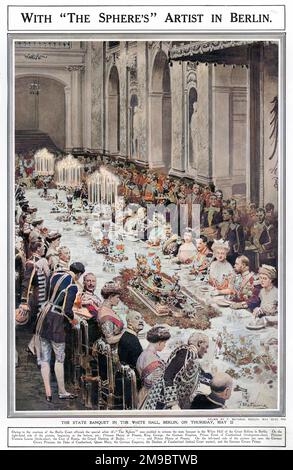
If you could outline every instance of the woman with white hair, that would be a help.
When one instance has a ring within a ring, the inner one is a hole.
[[[222,294],[231,294],[233,290],[233,281],[235,274],[232,266],[227,260],[227,255],[229,251],[229,243],[222,240],[215,240],[212,246],[212,249],[215,260],[211,263],[209,275],[209,283],[214,287]]]

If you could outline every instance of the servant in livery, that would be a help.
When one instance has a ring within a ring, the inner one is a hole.
[[[65,390],[64,379],[65,342],[66,330],[66,326],[75,325],[74,315],[72,309],[78,290],[76,282],[84,272],[84,267],[82,263],[77,262],[70,265],[70,271],[56,271],[51,278],[48,300],[41,310],[36,327],[36,338],[39,343],[38,360],[41,367],[41,372],[45,388],[47,401],[52,401],[52,394],[50,382],[50,364],[52,348],[55,354],[55,364],[54,368],[58,386],[58,393],[59,399],[71,399],[76,397]]]
[[[233,265],[234,265],[236,258],[244,252],[245,246],[245,239],[243,227],[238,223],[234,222],[234,213],[232,209],[228,208],[223,210],[223,222],[219,223],[218,234],[219,238],[223,239],[229,243],[230,250],[227,256],[227,260]]]
[[[276,227],[266,218],[266,214],[264,208],[259,208],[256,213],[258,220],[251,228],[251,241],[258,251],[259,255],[259,265],[264,264],[275,265],[276,261],[277,251],[277,236]]]
[[[61,234],[55,231],[51,231],[53,232],[49,232],[46,238],[46,243],[48,248],[46,253],[46,257],[48,261],[49,267],[52,273],[53,272],[54,272],[57,265],[59,261],[59,250]]]
[[[216,195],[212,194],[209,196],[208,203],[206,200],[206,207],[202,215],[202,224],[201,224],[204,228],[213,227],[219,224],[223,220],[222,217],[221,209],[218,205],[217,199]]]
[[[158,353],[162,351],[165,347],[166,343],[170,338],[170,333],[164,326],[155,326],[149,330],[147,334],[147,339],[149,343],[148,347],[142,352],[137,361],[136,367],[141,379],[142,387],[139,393],[139,408],[144,408],[143,404],[152,388],[157,382],[159,382],[165,371],[165,362],[159,357]]]
[[[26,260],[24,250],[24,245],[23,241],[21,237],[16,238],[15,251],[15,306],[18,307],[21,302],[21,287],[22,285],[25,266]]]
[[[209,344],[209,340],[207,336],[201,333],[195,333],[190,336],[187,344],[180,345],[173,351],[168,360],[164,374],[153,385],[141,407],[143,409],[169,409],[173,407],[184,409],[190,408],[190,402],[194,393],[197,389],[200,382],[202,381],[205,383],[212,378],[210,374],[203,373],[198,360],[207,352]]]
[[[66,246],[60,246],[58,250],[58,254],[59,258],[55,264],[54,270],[57,271],[66,271],[69,269],[69,265],[71,254],[70,249]]]
[[[29,243],[32,243],[32,241],[44,241],[43,226],[43,224],[44,220],[40,218],[37,218],[32,221],[32,224],[33,228],[30,232],[29,237]]]
[[[34,325],[37,316],[42,306],[47,299],[47,294],[48,282],[50,275],[49,267],[47,261],[44,257],[44,245],[42,241],[33,241],[30,245],[30,250],[32,254],[25,264],[22,284],[21,307],[30,310],[32,323]]]

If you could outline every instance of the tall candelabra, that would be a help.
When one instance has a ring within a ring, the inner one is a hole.
[[[88,196],[90,204],[112,204],[116,202],[118,194],[118,187],[120,183],[119,178],[104,167],[101,168],[88,177],[87,181],[88,185]]]
[[[42,149],[37,151],[34,156],[35,162],[35,174],[38,176],[52,176],[54,173],[54,168],[55,162],[54,155],[51,153],[45,148]]]
[[[84,169],[82,164],[75,158],[70,154],[68,156],[60,161],[56,165],[56,173],[55,171],[56,182],[58,186],[63,186],[67,188],[73,188],[81,186],[84,173]]]

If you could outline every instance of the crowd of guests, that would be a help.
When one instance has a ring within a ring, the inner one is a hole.
[[[115,311],[123,293],[120,286],[114,282],[106,283],[99,296],[95,293],[96,279],[94,274],[85,272],[85,268],[81,262],[70,263],[71,253],[68,247],[63,245],[61,234],[44,227],[44,220],[38,216],[37,209],[30,206],[22,187],[17,187],[16,194],[17,204],[21,211],[16,220],[17,231],[15,264],[16,284],[15,295],[16,309],[16,321],[18,325],[28,324],[33,335],[27,350],[36,355],[43,379],[46,401],[52,402],[52,392],[50,380],[50,367],[52,351],[54,351],[54,369],[58,386],[58,399],[73,399],[77,396],[66,390],[64,375],[64,363],[66,356],[66,338],[78,324],[75,313],[86,310],[91,348],[99,336],[110,346],[114,363],[126,364],[135,371],[139,393],[139,407],[147,409],[158,409],[174,407],[199,409],[222,408],[231,394],[233,380],[227,374],[217,373],[212,377],[201,369],[200,360],[207,351],[209,341],[207,336],[200,333],[192,334],[187,344],[174,350],[166,365],[157,354],[162,351],[171,335],[165,327],[155,326],[147,332],[149,346],[143,351],[137,334],[145,327],[140,312],[129,311],[126,325]],[[172,232],[171,224],[156,220],[153,234],[145,241],[150,245],[161,245],[162,253],[169,256],[174,263],[189,265],[191,275],[208,282],[218,294],[223,294],[232,301],[233,308],[251,309],[255,318],[255,327],[260,328],[277,324],[278,291],[275,285],[277,277],[277,218],[272,204],[267,204],[264,209],[251,204],[244,210],[237,207],[236,199],[224,200],[222,192],[210,186],[201,187],[197,184],[188,185],[167,176],[157,177],[148,173],[116,167],[115,171],[122,179],[121,191],[130,201],[134,201],[136,190],[143,205],[152,202],[167,204],[200,204],[201,235],[196,237],[192,229],[185,229],[182,238]],[[210,395],[202,395],[196,390],[201,382],[209,384],[211,391]],[[253,248],[254,258],[249,250],[249,243]]]

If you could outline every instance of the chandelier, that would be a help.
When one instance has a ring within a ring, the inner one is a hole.
[[[29,92],[31,95],[35,95],[38,96],[40,92],[40,84],[38,79],[34,79],[29,85]]]

